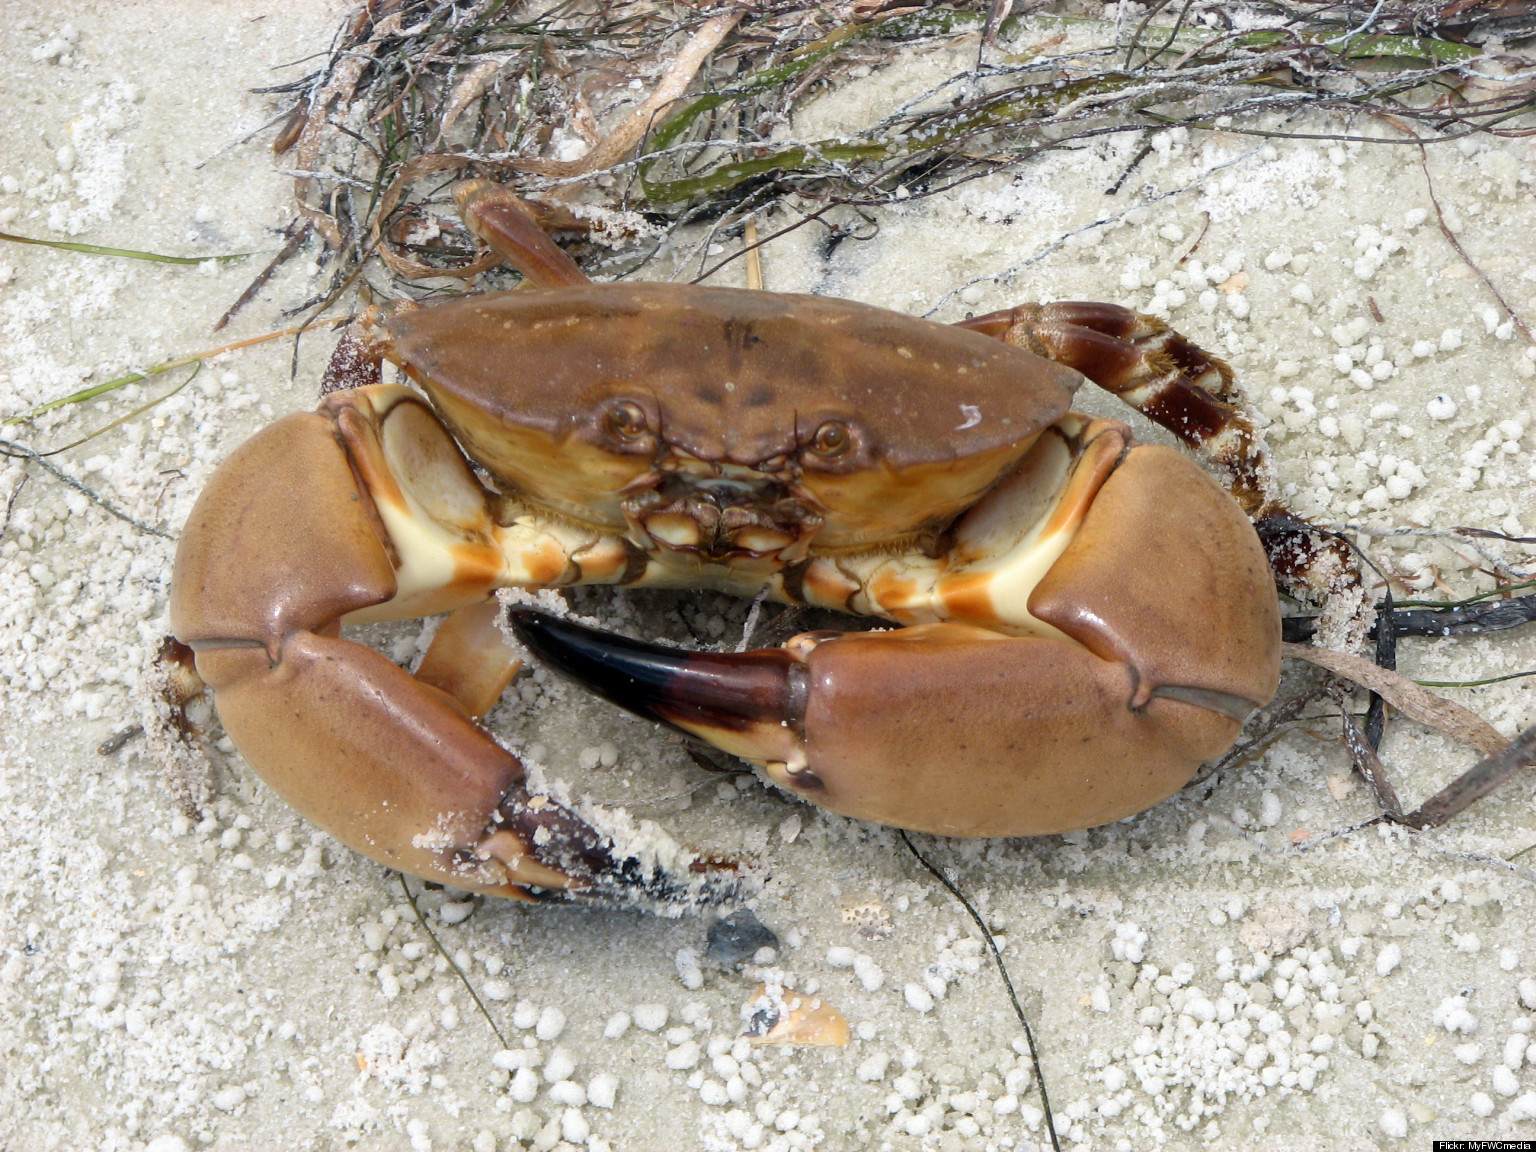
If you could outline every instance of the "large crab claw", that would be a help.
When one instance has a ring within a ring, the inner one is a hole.
[[[665,722],[761,766],[772,780],[817,804],[856,818],[953,837],[1039,835],[1096,826],[1142,811],[1180,789],[1203,762],[1228,748],[1248,714],[1273,696],[1278,678],[1279,631],[1268,566],[1254,532],[1234,503],[1192,464],[1172,449],[1142,446],[1124,453],[1071,533],[1071,541],[1028,594],[1028,611],[1050,634],[1011,636],[971,624],[939,621],[887,632],[801,634],[777,649],[736,654],[687,652],[619,638],[527,610],[513,609],[514,630],[532,653],[631,711]]]
[[[364,389],[331,397],[317,413],[289,416],[258,433],[216,472],[191,513],[176,560],[171,611],[175,635],[195,652],[196,671],[213,690],[220,721],[249,762],[289,804],[352,848],[394,868],[456,887],[527,899],[584,898],[617,904],[645,899],[679,903],[727,899],[737,887],[730,864],[699,860],[661,839],[617,846],[633,829],[618,822],[602,831],[582,813],[528,788],[522,764],[474,722],[500,695],[518,665],[495,628],[488,498],[445,433],[403,389]],[[452,609],[415,677],[371,649],[339,637],[341,620],[392,618]],[[409,520],[396,513],[411,502],[433,506],[453,534],[437,541],[401,537]]]

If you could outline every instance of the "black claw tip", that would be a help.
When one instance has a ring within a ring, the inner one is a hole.
[[[632,713],[696,734],[698,729],[741,730],[766,721],[772,724],[799,719],[799,664],[781,648],[737,654],[686,651],[608,633],[530,609],[514,606],[508,617],[519,640],[532,654],[557,671]]]

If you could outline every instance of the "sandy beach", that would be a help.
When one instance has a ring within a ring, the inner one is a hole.
[[[215,465],[275,416],[311,408],[334,337],[324,332],[215,357],[169,400],[48,461],[0,459],[0,1147],[8,1151],[195,1152],[258,1148],[504,1152],[526,1148],[1010,1152],[1049,1148],[1020,1027],[973,923],[890,830],[827,814],[747,777],[704,773],[675,738],[541,672],[524,672],[488,719],[498,737],[603,804],[625,807],[699,849],[750,857],[764,878],[748,905],[781,943],[740,970],[707,959],[708,912],[678,919],[520,904],[410,885],[441,944],[495,1020],[500,1039],[418,922],[398,877],[303,822],[223,742],[205,819],[181,816],[141,739],[103,756],[101,742],[138,719],[140,683],[164,634],[173,539]],[[986,917],[1033,1024],[1064,1149],[1423,1149],[1431,1138],[1536,1137],[1536,788],[1529,771],[1435,832],[1373,828],[1299,852],[1292,845],[1376,811],[1332,724],[1320,722],[1139,816],[1087,832],[1025,840],[916,840]],[[877,214],[877,225],[833,246],[805,227],[764,249],[766,288],[840,296],[945,321],[1033,300],[1105,300],[1158,314],[1229,362],[1266,431],[1284,496],[1301,516],[1354,531],[1405,593],[1457,598],[1492,589],[1489,556],[1531,576],[1532,548],[1445,535],[1466,524],[1521,538],[1536,535],[1536,349],[1474,272],[1475,263],[1526,321],[1536,323],[1536,143],[1476,135],[1429,149],[1183,130],[1165,132],[1112,196],[1140,142],[1117,135]],[[325,283],[313,250],[289,263],[222,334],[211,327],[281,243],[294,187],[268,149],[283,98],[251,93],[315,68],[346,6],[338,3],[9,0],[0,52],[0,232],[197,257],[254,252],[247,262],[167,265],[0,244],[0,418],[160,361],[272,330]],[[968,68],[975,38],[916,47],[803,108],[795,131],[823,136]],[[629,632],[735,646],[749,606],[714,596],[587,591],[576,605]],[[1536,627],[1476,636],[1402,641],[1399,668],[1414,679],[1463,682],[1536,669]],[[846,1047],[757,1046],[742,1038],[744,1009],[766,981],[836,1006],[853,1029]],[[1475,763],[1477,751],[1396,717],[1381,754],[1408,805]],[[183,383],[183,370],[6,429],[4,438],[42,451],[73,442]],[[1536,678],[1442,691],[1510,736],[1536,722]],[[423,651],[433,625],[413,622],[357,632],[403,664]],[[1084,388],[1077,403],[1165,444],[1171,438],[1107,395]],[[1025,25],[1014,51],[1064,35],[1092,44],[1111,24]],[[664,279],[698,258],[681,243],[643,273]],[[1313,682],[1305,665],[1286,663],[1281,697]],[[1320,138],[1349,126],[1319,117],[1304,126]],[[742,260],[711,282],[741,284]]]

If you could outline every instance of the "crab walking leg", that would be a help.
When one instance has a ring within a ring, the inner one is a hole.
[[[1005,530],[983,504],[955,529],[963,551],[991,542],[993,556],[970,556],[960,565],[1024,602],[998,605],[988,596],[930,598],[930,612],[969,604],[991,627],[968,621],[935,622],[887,633],[808,633],[777,649],[744,654],[686,653],[616,638],[523,610],[513,613],[517,633],[536,655],[630,710],[661,720],[761,765],[774,780],[811,801],[846,815],[944,835],[1038,835],[1094,826],[1144,810],[1183,786],[1201,764],[1230,747],[1247,715],[1273,697],[1279,674],[1279,617],[1262,548],[1240,508],[1193,464],[1171,448],[1127,446],[1124,428],[1097,421],[1079,435],[1088,443],[1059,489],[1077,524],[1067,531]]]
[[[458,702],[472,719],[479,720],[495,705],[521,666],[521,660],[497,626],[500,610],[497,600],[487,599],[479,603],[454,610],[441,624],[415,673],[416,679],[444,691]]]
[[[1231,495],[1254,521],[1273,519],[1263,538],[1272,566],[1290,594],[1312,600],[1344,587],[1358,587],[1362,579],[1358,560],[1338,540],[1318,535],[1290,512],[1278,498],[1272,468],[1261,437],[1239,405],[1230,367],[1166,325],[1162,320],[1115,305],[1090,302],[1062,302],[1044,305],[1029,304],[961,321],[957,326],[979,332],[1076,369],[1179,438],[1222,469]]]
[[[471,179],[456,184],[452,191],[465,226],[504,261],[519,271],[532,284],[539,287],[555,287],[590,284],[590,280],[569,255],[555,243],[534,218],[523,201],[506,187],[483,179]]]
[[[511,652],[495,632],[490,589],[532,567],[556,576],[572,567],[560,543],[514,527],[504,531],[490,513],[490,500],[445,432],[404,388],[380,388],[336,395],[318,413],[290,416],[259,433],[218,469],[193,510],[175,563],[171,609],[174,634],[195,653],[197,673],[212,688],[220,719],[249,762],[290,805],[354,849],[393,868],[455,887],[529,899],[560,892],[606,900],[717,898],[735,885],[691,874],[707,866],[681,853],[675,876],[616,852],[607,837],[548,797],[528,794],[521,764],[474,723],[511,673]],[[452,609],[421,677],[412,676],[369,648],[338,637],[342,620],[387,619]],[[451,673],[445,666],[454,651],[472,658],[468,674]]]
[[[986,334],[1077,370],[1213,460],[1232,477],[1232,495],[1250,516],[1268,515],[1275,499],[1270,465],[1251,423],[1235,404],[1232,371],[1226,363],[1204,351],[1157,318],[1114,305],[1088,302],[1063,302],[1043,305],[1030,304],[961,321],[957,326]]]

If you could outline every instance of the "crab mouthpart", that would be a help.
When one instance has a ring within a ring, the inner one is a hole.
[[[644,549],[656,546],[716,564],[769,560],[783,566],[804,559],[822,522],[822,511],[784,480],[757,470],[729,464],[711,464],[688,457],[668,461],[625,495],[621,506],[635,543]]]
[[[801,724],[808,688],[805,665],[783,648],[737,654],[687,651],[613,635],[523,607],[511,607],[508,618],[520,642],[547,666],[636,715],[666,724],[727,752],[768,768],[771,774],[798,774],[809,781]]]

